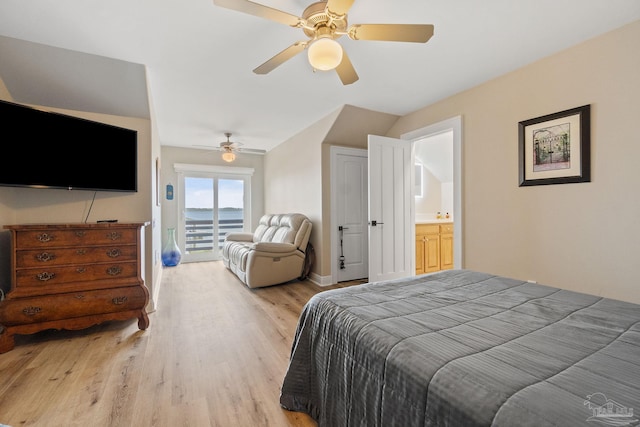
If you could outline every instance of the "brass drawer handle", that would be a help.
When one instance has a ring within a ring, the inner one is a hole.
[[[33,316],[41,312],[41,308],[40,307],[28,306],[30,307],[25,307],[22,311],[24,315],[29,316]]]
[[[119,275],[122,271],[122,268],[118,266],[111,266],[113,267],[109,267],[106,271],[107,274],[113,276]]]
[[[121,233],[114,231],[111,232],[106,234],[107,238],[113,241],[117,240],[121,238]]]
[[[50,253],[46,252],[42,252],[44,253],[37,254],[35,257],[38,261],[43,262],[47,262],[55,259],[56,258],[55,254]]]
[[[127,296],[119,296],[121,297],[116,297],[112,299],[112,303],[115,305],[120,305],[124,304],[128,300]]]
[[[41,281],[47,281],[52,279],[55,277],[55,273],[43,272],[42,273],[38,273],[36,276],[37,279]]]
[[[40,242],[45,243],[50,241],[53,240],[55,236],[51,234],[46,233],[42,233],[38,235],[37,234],[36,239]]]
[[[84,273],[86,272],[86,268],[84,267],[77,267],[76,270],[77,273]]]
[[[82,294],[78,294],[74,296],[76,299],[81,300],[85,298],[86,297]]]
[[[77,251],[76,249],[76,254],[79,255],[84,255],[86,254],[86,250],[84,249],[78,249]]]
[[[111,258],[116,258],[120,256],[121,254],[121,253],[120,249],[116,248],[114,248],[109,250],[105,253]]]
[[[78,230],[74,232],[77,237],[84,237],[86,234],[86,232],[82,230]]]

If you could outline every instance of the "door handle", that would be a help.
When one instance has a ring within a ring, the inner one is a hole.
[[[381,225],[385,224],[383,222],[379,222],[375,220],[373,220],[369,222],[369,225],[374,226]]]
[[[339,228],[339,231],[341,231],[349,229],[348,227],[341,226],[337,227]]]

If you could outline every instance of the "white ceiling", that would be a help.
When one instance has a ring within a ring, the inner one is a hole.
[[[640,0],[402,0],[356,0],[349,13],[349,23],[418,23],[435,24],[435,35],[427,44],[340,40],[361,79],[352,85],[344,87],[334,72],[312,72],[303,52],[266,75],[252,74],[253,69],[296,41],[307,39],[302,30],[249,15],[215,6],[212,0],[1,0],[0,5],[0,35],[147,66],[149,91],[162,145],[180,146],[216,145],[225,139],[224,132],[229,132],[247,148],[259,148],[269,150],[345,104],[397,115],[403,115],[571,46],[640,18]],[[104,90],[114,98],[101,103],[122,106],[135,105],[142,91],[126,78],[116,75],[113,79],[114,91]],[[260,3],[298,16],[312,2],[307,0],[259,0]],[[22,76],[28,62],[0,56],[0,71]],[[5,81],[8,89],[18,102],[18,86]],[[67,84],[84,87],[77,79]]]

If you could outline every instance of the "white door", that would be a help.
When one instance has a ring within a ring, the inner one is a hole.
[[[337,267],[337,281],[340,282],[367,278],[368,270],[367,189],[367,153],[363,150],[337,149],[335,156],[335,167],[333,175],[336,181],[335,194],[335,204],[336,208],[334,228],[336,246],[333,253],[337,255],[334,261]]]
[[[368,280],[371,282],[413,276],[415,250],[413,226],[412,221],[414,173],[414,168],[411,156],[411,141],[401,140],[385,137],[369,135],[368,139],[369,203],[369,271]]]

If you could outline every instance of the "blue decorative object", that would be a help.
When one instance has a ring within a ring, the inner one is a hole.
[[[166,199],[169,200],[173,200],[174,196],[174,190],[173,185],[169,183],[166,187]]]
[[[168,228],[168,239],[166,244],[162,252],[162,262],[164,266],[172,267],[176,266],[180,263],[181,259],[181,252],[176,242],[175,235],[175,228]]]

